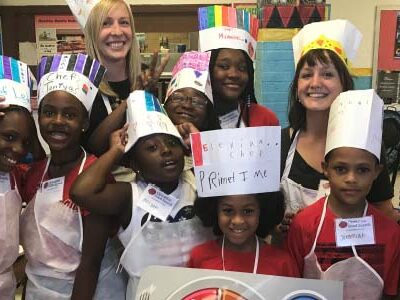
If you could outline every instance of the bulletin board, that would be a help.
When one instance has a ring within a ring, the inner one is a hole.
[[[373,72],[373,87],[385,102],[387,104],[400,102],[400,6],[378,6],[376,14],[375,27],[374,53]]]
[[[37,58],[39,63],[41,57],[45,55],[54,55],[58,53],[65,53],[69,54],[76,53],[81,53],[85,52],[84,36],[73,15],[35,15],[35,27],[37,50]]]

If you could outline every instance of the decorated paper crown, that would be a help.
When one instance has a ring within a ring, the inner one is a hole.
[[[215,49],[224,48],[239,49],[245,51],[253,61],[255,58],[255,54],[259,24],[257,17],[246,11],[225,6],[219,6],[215,6],[203,7],[198,9],[199,30],[199,47],[201,51],[207,51]]]
[[[55,91],[64,91],[70,93],[83,103],[89,113],[97,93],[99,85],[105,73],[106,69],[99,62],[84,54],[66,54],[64,55],[58,54],[53,56],[42,57],[38,67],[38,77],[39,81],[38,90],[38,99],[39,103],[48,93]]]
[[[362,38],[361,32],[350,22],[346,20],[332,20],[328,21],[317,22],[305,25],[292,40],[295,64],[297,64],[301,57],[311,50],[316,49],[326,49],[334,51],[343,61],[349,67],[355,58]]]
[[[332,104],[330,109],[326,144],[325,155],[335,148],[344,147],[350,147],[363,149],[375,155],[379,161],[380,159],[382,137],[383,115],[383,101],[372,88],[368,90],[354,90],[341,93]]]
[[[128,130],[128,141],[125,147],[125,152],[129,151],[140,138],[153,134],[158,133],[168,134],[177,137],[184,146],[184,143],[181,137],[173,123],[168,117],[165,111],[159,102],[158,99],[148,92],[141,90],[136,90],[130,94],[127,100],[127,121],[129,125]]]
[[[30,89],[32,86],[33,80],[32,75],[29,69],[27,64],[10,57],[0,55],[0,96],[5,96],[5,101],[1,103],[22,106],[31,111],[30,93]]]
[[[169,98],[171,94],[177,90],[184,88],[192,88],[197,90],[206,95],[209,100],[213,103],[213,99],[209,71],[210,52],[203,52],[191,51],[183,54],[179,59],[172,71],[172,79],[167,90],[165,101]]]
[[[66,0],[67,5],[69,6],[73,14],[80,25],[82,29],[86,27],[85,26],[91,11],[97,3],[98,3],[102,0]]]

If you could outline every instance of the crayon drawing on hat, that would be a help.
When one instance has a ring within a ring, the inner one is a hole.
[[[349,68],[354,61],[361,42],[362,36],[361,32],[350,22],[347,20],[339,20],[334,20],[311,23],[305,26],[293,37],[292,41],[295,64],[296,65],[302,56],[311,50],[316,49],[326,49],[335,52]]]
[[[22,106],[31,111],[30,92],[33,83],[32,76],[27,64],[10,57],[0,55],[0,96],[5,96],[4,104],[9,104]]]
[[[195,133],[191,134],[191,146],[193,158],[197,189],[199,196],[204,197],[227,195],[248,194],[278,191],[280,179],[280,138],[281,130],[279,126],[263,126],[261,127],[255,127],[227,129]]]
[[[89,113],[97,93],[99,85],[106,71],[106,70],[99,62],[84,54],[58,54],[53,56],[42,57],[38,69],[38,76],[39,80],[38,91],[38,100],[39,102],[48,94],[54,91],[64,91],[70,93],[83,103]]]
[[[168,117],[164,109],[159,102],[157,98],[152,95],[152,94],[142,90],[136,90],[130,94],[127,100],[127,123],[129,124],[128,131],[128,141],[125,147],[125,152],[130,150],[140,138],[153,134],[158,133],[168,134],[174,136],[180,140],[183,146],[185,144],[173,123]]]
[[[210,78],[209,73],[210,52],[201,52],[193,51],[189,52],[182,54],[172,71],[172,77],[167,90],[165,101],[170,97],[172,93],[180,89],[187,88],[192,88],[206,95],[209,100],[213,103],[213,98]]]
[[[216,6],[202,7],[198,9],[199,35],[199,47],[201,51],[208,51],[213,49],[224,48],[239,49],[245,51],[253,61],[255,58],[255,53],[257,42],[257,37],[259,26],[259,22],[257,17],[246,11],[226,6]]]

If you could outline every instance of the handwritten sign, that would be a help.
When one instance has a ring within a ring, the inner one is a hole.
[[[279,190],[280,172],[280,139],[281,129],[279,126],[226,129],[191,134],[191,140],[194,168],[198,193],[202,197],[269,192]]]
[[[334,149],[340,147],[352,147],[366,150],[372,153],[379,158],[381,149],[383,114],[383,102],[373,89],[367,90],[348,91],[340,94],[331,106],[330,111],[327,133],[327,137],[325,154]]]
[[[365,216],[367,217],[357,218],[341,219],[339,218],[335,220],[336,245],[339,247],[363,245],[375,244],[374,225],[372,216]]]

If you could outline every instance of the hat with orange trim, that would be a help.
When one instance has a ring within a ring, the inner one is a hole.
[[[336,53],[346,65],[349,68],[354,61],[362,38],[361,32],[348,20],[339,20],[334,20],[317,22],[305,25],[292,39],[293,51],[296,66],[301,57],[311,50],[316,49],[327,49]]]

